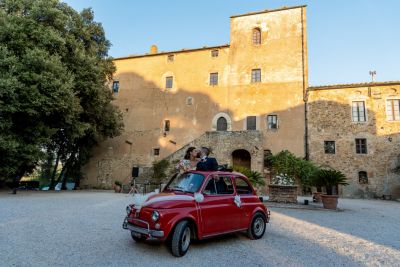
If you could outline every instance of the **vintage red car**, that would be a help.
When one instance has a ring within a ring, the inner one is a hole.
[[[186,173],[173,176],[162,192],[145,195],[142,199],[136,199],[133,204],[126,207],[127,215],[123,224],[123,228],[129,230],[133,239],[138,242],[151,238],[155,238],[170,244],[172,255],[179,257],[185,255],[189,248],[191,239],[203,239],[224,234],[241,231],[247,231],[248,236],[252,239],[258,239],[263,236],[270,217],[270,213],[257,195],[249,180],[240,173],[215,171],[209,172],[192,171]]]

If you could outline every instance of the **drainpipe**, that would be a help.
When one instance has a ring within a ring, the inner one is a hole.
[[[308,88],[306,88],[305,75],[305,64],[304,43],[304,7],[302,7],[301,10],[302,33],[302,63],[303,93],[304,108],[305,124],[304,146],[305,152],[305,159],[309,161],[309,154],[308,135],[308,114],[307,110],[308,104]]]

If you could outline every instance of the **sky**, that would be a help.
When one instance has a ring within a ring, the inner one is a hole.
[[[156,43],[159,51],[170,51],[226,44],[230,43],[230,16],[240,14],[285,6],[307,5],[307,24],[309,68],[309,86],[366,82],[372,81],[368,71],[376,71],[375,81],[400,81],[400,0],[286,0],[151,0],[62,0],[78,11],[89,7],[93,9],[96,21],[101,22],[106,32],[106,37],[113,43],[109,53],[112,57],[117,57],[148,53],[151,45]]]

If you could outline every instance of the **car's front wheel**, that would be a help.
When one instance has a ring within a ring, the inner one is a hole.
[[[265,232],[266,228],[266,220],[264,215],[260,213],[256,213],[253,218],[250,226],[247,232],[250,239],[258,239],[262,238]]]
[[[136,242],[141,242],[146,240],[146,236],[142,234],[133,232],[134,231],[131,231],[131,235],[132,239]]]
[[[176,226],[172,236],[171,243],[171,251],[174,256],[179,257],[184,256],[188,250],[190,245],[191,239],[191,231],[190,226],[188,221],[181,221]]]

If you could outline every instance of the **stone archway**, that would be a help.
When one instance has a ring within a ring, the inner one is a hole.
[[[237,166],[245,167],[246,168],[251,169],[251,155],[247,150],[243,149],[237,149],[232,152],[232,162],[234,167]]]

